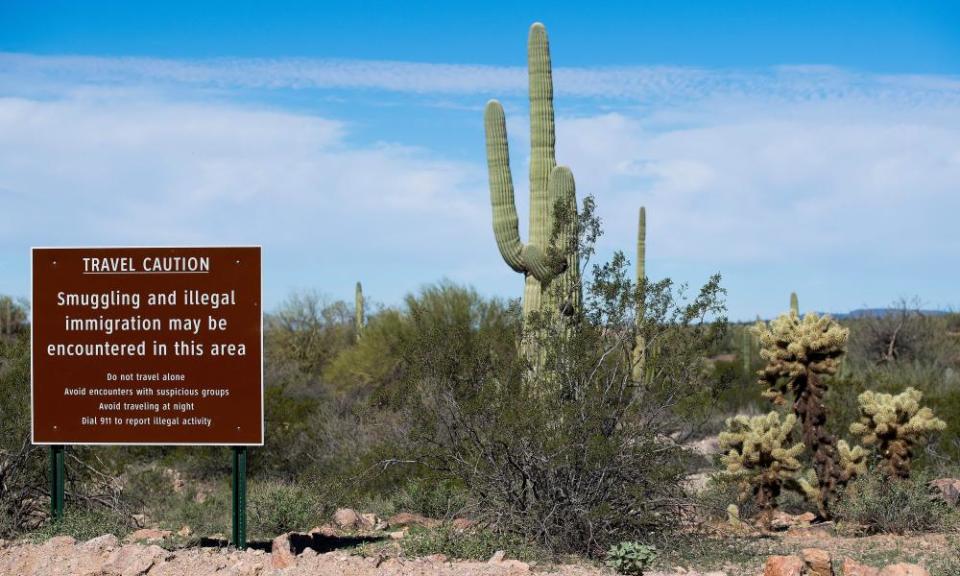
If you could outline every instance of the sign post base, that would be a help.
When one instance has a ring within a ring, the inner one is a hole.
[[[246,446],[232,447],[233,462],[232,489],[233,500],[232,511],[232,541],[235,547],[242,550],[247,548],[246,537],[246,474],[247,450]]]
[[[62,520],[64,514],[65,470],[65,446],[61,445],[50,445],[50,508],[51,520],[56,521]]]

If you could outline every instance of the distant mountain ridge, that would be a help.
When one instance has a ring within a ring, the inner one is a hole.
[[[864,308],[862,309],[857,309],[844,313],[827,313],[834,318],[857,318],[883,316],[898,313],[903,309],[899,308]],[[927,309],[923,310],[909,310],[913,312],[928,316],[939,316],[952,313],[946,310],[938,310]]]

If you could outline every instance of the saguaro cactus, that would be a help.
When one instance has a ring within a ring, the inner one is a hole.
[[[931,432],[944,430],[947,426],[944,421],[936,417],[930,408],[919,406],[923,393],[911,387],[896,395],[867,391],[859,395],[859,421],[850,425],[850,432],[862,437],[862,442],[868,446],[876,446],[883,461],[883,470],[892,477],[907,478],[910,474],[910,464],[915,447],[925,440]]]
[[[634,346],[632,363],[633,371],[632,378],[634,382],[642,381],[645,367],[646,353],[646,339],[640,332],[645,311],[645,303],[642,294],[637,303],[636,320],[636,328],[637,332]],[[646,220],[645,207],[641,207],[639,213],[637,245],[636,282],[638,286],[645,281],[645,250]]]
[[[759,323],[755,328],[761,345],[760,355],[768,363],[760,372],[760,383],[766,387],[763,395],[777,404],[785,403],[785,394],[793,395],[793,411],[802,423],[802,440],[813,454],[813,466],[819,480],[821,495],[819,504],[821,516],[830,516],[829,507],[845,481],[835,438],[826,428],[827,413],[824,401],[827,385],[823,376],[835,374],[839,364],[839,359],[845,352],[849,331],[827,316],[820,317],[812,312],[801,319],[797,313],[792,311],[773,320],[769,326]]]
[[[356,282],[355,295],[355,332],[357,342],[361,339],[364,326],[364,299],[361,282]]]
[[[575,188],[574,178],[569,168],[556,165],[552,73],[547,34],[543,24],[535,23],[530,28],[528,42],[528,59],[531,143],[530,176],[530,210],[529,243],[523,244],[520,239],[510,164],[504,111],[499,101],[491,100],[485,110],[485,133],[494,230],[498,248],[507,265],[525,276],[523,304],[524,315],[527,319],[533,312],[570,314],[580,303],[580,289]],[[568,217],[555,231],[555,212],[558,205]]]
[[[741,482],[741,498],[752,494],[758,507],[763,513],[763,521],[769,522],[771,511],[777,507],[777,499],[784,487],[814,498],[816,491],[802,474],[803,467],[798,458],[805,448],[801,442],[793,443],[791,439],[797,416],[788,413],[782,420],[779,413],[771,411],[768,415],[752,416],[739,415],[726,421],[727,430],[719,434],[719,445],[725,452],[720,461],[727,467],[722,475]]]
[[[799,316],[799,308],[798,297],[796,292],[791,292],[790,301],[790,309],[792,313]]]

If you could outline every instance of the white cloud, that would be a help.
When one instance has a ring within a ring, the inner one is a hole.
[[[527,221],[528,136],[525,69],[408,63],[304,60],[173,61],[141,59],[5,55],[0,59],[0,137],[0,201],[15,214],[0,231],[2,250],[52,243],[265,243],[283,292],[292,281],[333,291],[360,279],[388,300],[442,275],[477,284],[485,293],[519,294],[520,279],[502,265],[491,238],[479,107],[490,94],[505,99],[521,228]],[[952,77],[868,75],[825,67],[796,67],[757,71],[711,71],[660,67],[557,70],[558,161],[573,168],[580,195],[594,193],[606,225],[603,249],[632,248],[639,205],[648,206],[648,271],[698,282],[712,270],[725,272],[734,318],[780,311],[793,289],[811,309],[843,309],[917,294],[933,305],[953,304],[960,273],[950,266],[960,248],[955,216],[960,210],[960,82]],[[239,104],[238,91],[260,87],[283,95],[302,90],[378,90],[412,94],[396,111],[442,105],[446,114],[476,117],[476,134],[437,137],[458,146],[475,137],[476,156],[453,162],[441,144],[415,148],[411,134],[384,133],[359,110],[342,119],[284,108],[282,97],[258,108]],[[376,137],[356,139],[361,120]]]
[[[445,275],[465,281],[471,260],[477,270],[496,265],[499,257],[488,249],[485,174],[475,165],[446,160],[426,150],[397,144],[347,145],[348,124],[305,114],[224,104],[173,102],[161,99],[129,98],[121,93],[117,98],[67,98],[53,101],[0,98],[0,198],[5,214],[0,241],[5,250],[26,251],[29,245],[263,244],[283,270],[266,282],[282,292],[294,283],[329,287],[342,278],[370,279],[371,288],[380,284],[382,297],[396,298],[422,281],[433,281]]]

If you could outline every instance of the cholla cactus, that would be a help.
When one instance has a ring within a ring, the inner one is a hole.
[[[862,446],[856,445],[851,448],[845,440],[840,440],[837,445],[841,474],[841,478],[844,484],[856,477],[865,474],[867,470],[867,459],[868,453]]]
[[[759,322],[754,329],[760,343],[760,356],[768,363],[759,373],[760,383],[766,387],[763,395],[777,404],[785,404],[788,393],[793,397],[792,411],[801,422],[803,442],[813,453],[813,464],[820,486],[819,510],[822,517],[829,517],[829,507],[840,486],[845,483],[845,475],[840,465],[835,439],[825,426],[827,414],[823,398],[828,387],[822,377],[835,374],[845,350],[849,332],[829,317],[810,313],[801,318],[795,311],[772,320],[769,326]]]
[[[803,475],[803,466],[797,457],[804,451],[803,443],[792,443],[791,437],[797,418],[792,414],[786,415],[781,422],[780,413],[770,412],[769,414],[751,417],[739,415],[726,421],[728,429],[719,435],[720,448],[726,452],[720,459],[727,469],[721,475],[741,482],[741,497],[745,498],[752,493],[758,507],[763,511],[763,522],[769,522],[770,516],[777,505],[777,499],[783,488],[795,490],[809,496],[816,496],[816,490]]]
[[[947,427],[944,421],[936,417],[929,407],[921,407],[922,393],[911,387],[897,395],[867,391],[858,396],[860,414],[859,421],[850,425],[850,432],[862,437],[862,442],[868,446],[876,446],[884,462],[884,471],[892,477],[907,478],[910,474],[910,464],[914,448],[926,439],[929,433],[943,430]]]

